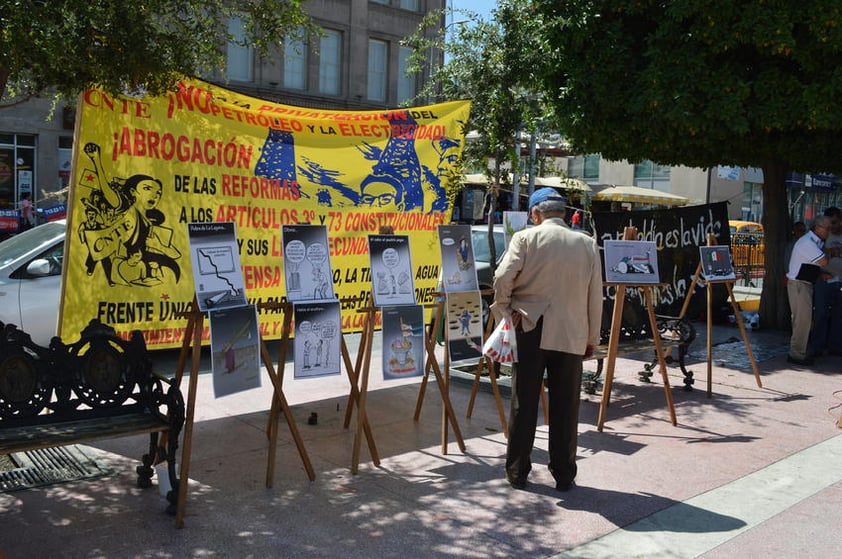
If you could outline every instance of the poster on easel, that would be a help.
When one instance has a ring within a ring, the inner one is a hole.
[[[507,248],[514,233],[526,228],[528,224],[528,212],[518,211],[504,211],[503,215],[504,235],[505,245]]]
[[[382,362],[383,380],[390,380],[423,376],[425,351],[424,336],[424,310],[422,305],[402,305],[382,308],[382,333],[383,341]]]
[[[196,297],[201,312],[245,306],[247,303],[234,222],[220,222],[218,223],[187,223],[188,234]],[[132,260],[131,255],[127,262]]]
[[[713,246],[700,246],[700,259],[702,263],[702,273],[705,280],[735,280],[736,277],[731,257],[730,247],[726,245],[715,245]]]
[[[294,351],[294,378],[307,378],[341,374],[341,335],[340,302],[323,301],[325,302],[302,302],[294,303],[293,308],[295,327],[293,353]]]
[[[467,225],[440,225],[438,229],[442,263],[442,274],[444,291],[450,293],[478,291],[479,287],[474,257],[474,252],[471,233],[471,227]]]
[[[375,306],[381,307],[397,305],[416,305],[415,294],[410,252],[409,236],[403,235],[369,235],[368,239],[372,288],[372,293]]]
[[[481,297],[478,291],[459,293],[447,293],[446,298],[446,331],[450,356],[453,361],[478,358],[482,355],[483,333],[484,329],[482,313]]]
[[[240,307],[215,310],[209,312],[209,323],[211,338],[212,371],[214,394],[216,398],[251,389],[261,387],[261,369],[260,340],[257,309],[253,304]]]
[[[651,241],[605,240],[604,245],[604,255],[605,277],[606,282],[632,284],[655,284],[659,282],[657,251],[656,243]]]
[[[284,269],[287,300],[291,302],[304,301],[330,300],[335,298],[333,284],[333,275],[329,255],[327,227],[323,225],[284,225],[281,227],[283,250]]]

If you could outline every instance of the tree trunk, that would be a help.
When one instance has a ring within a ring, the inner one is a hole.
[[[786,291],[785,278],[788,264],[785,260],[785,249],[790,239],[792,226],[788,203],[787,189],[785,179],[787,168],[783,161],[775,160],[765,163],[763,167],[764,177],[763,191],[764,207],[762,222],[764,229],[764,242],[765,274],[759,310],[761,327],[777,330],[786,330],[790,328],[790,310]]]

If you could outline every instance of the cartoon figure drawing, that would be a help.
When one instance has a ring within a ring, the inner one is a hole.
[[[462,311],[459,320],[461,327],[461,335],[466,336],[470,336],[470,323],[472,316],[469,311],[466,309]]]
[[[472,265],[471,252],[467,239],[463,237],[460,239],[456,254],[458,268],[463,271],[470,269]]]
[[[311,369],[310,360],[310,353],[312,349],[312,343],[308,340],[304,342],[303,363],[303,369]]]
[[[152,286],[163,282],[165,274],[170,273],[177,282],[180,277],[180,268],[177,261],[181,256],[180,251],[172,245],[172,230],[163,226],[165,215],[157,208],[163,193],[162,181],[148,175],[136,174],[125,179],[115,178],[109,180],[102,165],[100,145],[88,142],[83,149],[94,167],[91,179],[95,181],[97,187],[86,198],[86,219],[79,232],[89,251],[85,266],[89,275],[93,274],[96,262],[103,262],[103,268],[110,285]]]

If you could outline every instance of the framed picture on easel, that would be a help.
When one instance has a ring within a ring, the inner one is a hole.
[[[234,222],[220,222],[218,223],[187,223],[191,260],[195,285],[196,299],[201,312],[245,306],[247,302]],[[127,262],[133,261],[131,255]]]
[[[369,235],[368,240],[372,286],[372,293],[375,306],[379,307],[397,305],[415,305],[416,301],[414,288],[413,271],[411,263],[409,237],[405,235]]]
[[[286,292],[287,300],[292,302],[301,301],[331,300],[335,298],[333,284],[333,275],[330,261],[327,228],[323,225],[283,225],[281,229],[282,237]]]
[[[605,281],[614,283],[637,284],[652,284],[659,283],[659,276],[656,242],[647,241],[606,240],[603,245],[604,251]]]
[[[445,292],[450,293],[478,291],[479,287],[474,257],[471,229],[470,225],[439,225],[438,230],[442,261],[443,288]]]
[[[724,280],[728,279],[735,280],[736,277],[731,257],[730,247],[726,245],[717,245],[715,246],[700,246],[700,257],[702,265],[702,273],[705,280]]]

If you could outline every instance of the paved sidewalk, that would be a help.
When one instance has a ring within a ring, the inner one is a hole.
[[[600,396],[582,395],[578,486],[568,493],[556,493],[546,467],[546,430],[539,426],[533,469],[527,491],[513,491],[502,477],[505,442],[491,393],[480,390],[471,419],[465,417],[471,387],[454,381],[450,392],[467,449],[462,454],[451,436],[446,455],[441,448],[441,398],[434,382],[427,389],[420,421],[413,421],[419,383],[379,380],[379,354],[374,354],[367,408],[382,464],[375,468],[364,444],[359,474],[349,473],[354,430],[342,428],[349,385],[344,376],[294,381],[288,368],[284,387],[317,477],[310,483],[283,419],[273,488],[266,489],[267,443],[265,432],[272,391],[267,378],[262,388],[214,400],[209,373],[200,374],[185,528],[177,530],[157,489],[136,489],[132,470],[147,441],[138,437],[102,441],[85,448],[111,476],[0,495],[0,557],[202,557],[377,558],[704,557],[834,557],[839,556],[842,485],[842,432],[835,426],[841,411],[841,360],[824,357],[811,370],[786,364],[787,335],[760,331],[750,333],[764,387],[757,388],[737,328],[717,325],[713,339],[713,398],[706,398],[705,326],[697,323],[699,334],[690,357],[696,380],[695,391],[683,392],[680,370],[669,368],[679,426],[671,426],[658,373],[647,386],[636,379],[644,359],[618,358],[611,404],[603,433],[595,430]],[[311,413],[318,413],[318,425],[306,424]]]

